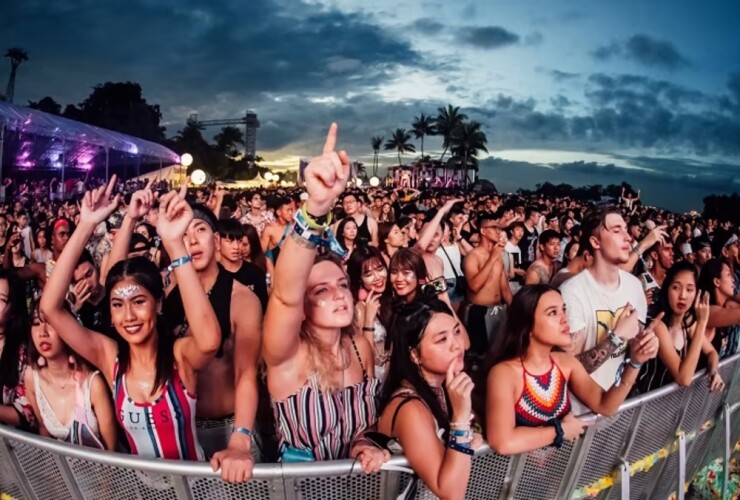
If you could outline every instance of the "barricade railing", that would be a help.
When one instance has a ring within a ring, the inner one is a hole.
[[[614,417],[586,416],[594,422],[580,440],[565,443],[560,449],[546,448],[512,457],[498,455],[486,446],[476,453],[466,496],[472,499],[510,498],[515,499],[593,498],[610,499],[683,497],[685,485],[703,467],[719,458],[727,468],[731,451],[740,436],[740,417],[736,415],[740,402],[740,354],[720,363],[720,373],[728,385],[724,392],[710,394],[708,381],[704,373],[698,373],[689,387],[670,385],[624,403]],[[0,491],[19,499],[189,500],[194,499],[223,500],[241,498],[264,500],[294,500],[395,499],[411,478],[404,456],[394,456],[381,473],[366,475],[353,460],[291,464],[257,464],[252,481],[241,484],[227,484],[205,463],[142,459],[134,456],[88,449],[0,426]],[[415,499],[435,498],[421,483]]]

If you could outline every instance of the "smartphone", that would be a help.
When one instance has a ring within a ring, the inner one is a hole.
[[[433,297],[445,293],[448,289],[447,284],[445,278],[442,276],[426,283],[421,286],[421,290],[424,295],[428,297]]]
[[[660,288],[655,280],[649,272],[645,272],[640,275],[640,279],[643,289],[645,292],[649,291],[653,289]]]

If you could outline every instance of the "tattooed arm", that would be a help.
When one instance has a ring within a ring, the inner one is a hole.
[[[616,349],[615,345],[611,342],[609,338],[605,338],[593,348],[582,352],[575,357],[582,363],[588,374],[591,374],[604,364],[604,362],[610,358]]]

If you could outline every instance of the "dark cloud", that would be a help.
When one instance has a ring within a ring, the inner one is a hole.
[[[79,0],[46,6],[33,2],[13,2],[4,7],[4,15],[19,22],[4,23],[3,37],[29,50],[31,61],[23,67],[19,76],[16,96],[35,100],[44,95],[53,95],[60,103],[82,99],[94,84],[107,80],[133,80],[142,83],[149,100],[162,103],[163,109],[217,107],[219,96],[231,96],[231,105],[237,104],[244,108],[254,107],[262,92],[340,94],[349,89],[360,91],[387,80],[399,66],[426,67],[422,57],[405,41],[399,39],[361,14],[349,14],[297,2],[285,9],[275,0],[252,2],[229,0],[215,4],[202,0],[166,4],[144,0],[101,4]]]
[[[556,97],[549,99],[553,107],[559,110],[561,110],[572,105],[572,102],[566,97],[562,95],[557,95]]]
[[[444,29],[444,25],[436,20],[429,18],[419,18],[410,25],[410,28],[413,30],[426,35],[436,35]]]
[[[625,47],[627,54],[636,61],[648,66],[655,66],[664,67],[670,69],[676,69],[689,63],[678,51],[672,43],[665,41],[655,39],[643,34],[633,35],[626,43]]]
[[[478,48],[485,49],[496,49],[519,43],[520,36],[507,30],[503,27],[495,26],[478,27],[474,26],[468,26],[460,29],[458,33],[458,40],[462,43]]]
[[[549,73],[550,75],[555,81],[560,82],[571,80],[578,78],[580,75],[576,73],[571,73],[558,70],[551,70]]]
[[[670,69],[676,69],[688,64],[688,60],[679,52],[671,42],[656,39],[644,34],[636,34],[622,43],[614,42],[608,45],[600,46],[591,53],[597,60],[606,61],[614,57],[624,56],[646,66]]]
[[[618,56],[622,54],[622,49],[621,45],[617,44],[616,42],[612,42],[611,44],[598,47],[591,53],[593,57],[597,59],[602,61],[606,61],[610,59],[615,56]]]

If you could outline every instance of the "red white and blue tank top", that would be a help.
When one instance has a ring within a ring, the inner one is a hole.
[[[173,368],[172,376],[163,386],[161,395],[151,403],[134,402],[126,390],[125,375],[118,372],[119,365],[117,359],[114,368],[114,401],[118,423],[124,431],[132,453],[143,457],[179,460],[201,461],[205,459],[203,451],[197,440],[195,422],[196,396],[188,393],[180,377],[177,369]]]
[[[554,418],[561,419],[571,411],[571,404],[565,376],[551,357],[551,368],[542,375],[534,375],[528,372],[522,360],[523,380],[524,384],[521,395],[515,406],[515,416],[516,426],[537,427],[547,425],[548,421]]]

